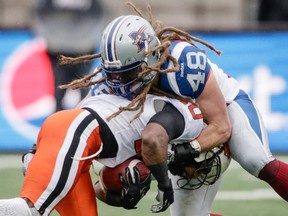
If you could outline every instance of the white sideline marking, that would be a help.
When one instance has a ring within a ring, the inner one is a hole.
[[[14,155],[6,154],[0,154],[0,169],[18,168],[22,168],[22,155],[18,154],[16,155],[12,154]]]
[[[227,200],[231,201],[248,200],[282,200],[279,195],[278,195],[271,189],[255,189],[257,190],[245,191],[219,191],[216,196],[215,200],[222,200],[220,201]],[[156,192],[150,191],[149,191],[145,197],[151,200],[155,200],[156,194],[157,196]]]
[[[274,199],[272,200],[281,200],[280,196],[275,193],[272,189],[255,189],[257,190],[243,191],[219,191],[216,196],[216,200],[265,200],[269,199],[268,200]]]

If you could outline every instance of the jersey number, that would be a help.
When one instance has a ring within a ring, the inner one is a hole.
[[[197,105],[193,103],[189,103],[188,108],[194,120],[199,119],[203,119],[203,115],[201,111]],[[184,103],[182,104],[187,105],[188,102],[184,101],[181,101],[181,103]]]
[[[195,119],[202,119],[203,117],[202,113],[198,107],[199,106],[194,105],[196,104],[190,104],[188,108],[193,118],[193,119],[197,120]]]
[[[136,155],[139,156],[137,157],[141,156],[141,151],[142,139],[138,139],[140,140],[135,140],[134,142]]]
[[[187,65],[190,69],[194,70],[199,68],[201,71],[200,71],[199,70],[197,74],[187,74],[187,79],[191,85],[192,88],[194,92],[198,90],[200,84],[204,84],[205,82],[205,74],[204,72],[200,72],[202,71],[204,71],[206,67],[206,58],[204,53],[200,52],[188,52],[186,55]]]

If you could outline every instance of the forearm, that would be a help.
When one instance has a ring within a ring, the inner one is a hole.
[[[198,141],[201,147],[201,152],[205,152],[212,149],[213,148],[227,142],[229,140],[231,133],[230,125],[226,126],[224,126],[221,128],[218,127],[213,124],[209,124],[207,127],[202,130],[200,134],[197,138],[196,140]]]
[[[143,160],[147,166],[155,165],[156,164],[166,162],[167,160],[168,144],[169,138],[164,128],[159,125],[160,124],[154,123],[149,123],[145,128],[142,133],[142,142],[141,151],[143,159]]]
[[[169,138],[164,128],[159,125],[160,124],[154,123],[149,123],[144,130],[142,134],[142,155],[144,163],[146,164],[155,178],[159,185],[165,187],[169,186],[170,182],[168,175],[167,159],[168,155],[168,144]]]
[[[202,152],[209,150],[216,146],[218,146],[228,141],[231,135],[231,126],[228,113],[225,99],[212,73],[206,85],[205,89],[202,93],[197,99],[197,102],[202,113],[207,127],[203,129],[199,136],[197,140],[200,144]]]

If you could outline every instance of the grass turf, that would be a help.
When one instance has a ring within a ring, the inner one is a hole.
[[[214,213],[220,213],[226,216],[288,216],[288,206],[287,202],[283,201],[279,197],[266,183],[261,181],[250,175],[245,171],[236,163],[233,162],[226,173],[219,192],[216,197],[212,211]],[[10,198],[17,197],[21,189],[23,178],[21,168],[21,155],[6,155],[0,154],[0,198]],[[156,215],[150,212],[150,206],[156,203],[155,197],[156,195],[156,182],[153,182],[151,189],[145,197],[140,202],[137,209],[133,210],[126,210],[122,208],[111,207],[99,201],[98,202],[99,216],[112,216],[116,215],[135,216],[154,216]],[[276,157],[287,162],[288,160],[288,156],[282,156],[284,155]],[[157,216],[169,216],[169,211],[157,214]],[[59,215],[55,212],[50,215],[53,216]]]

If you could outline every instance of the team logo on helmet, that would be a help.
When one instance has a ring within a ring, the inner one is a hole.
[[[133,45],[136,45],[138,48],[138,52],[142,51],[145,47],[145,42],[146,40],[148,44],[154,39],[153,35],[149,34],[146,32],[145,31],[147,28],[147,26],[143,25],[136,33],[135,31],[130,33],[129,36],[130,38],[134,40]]]

